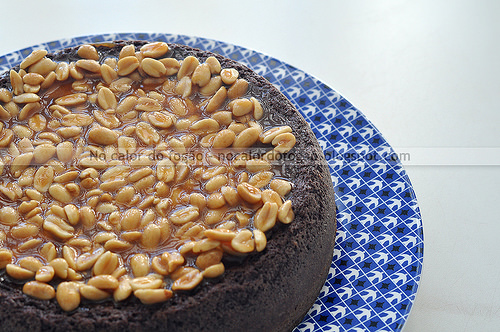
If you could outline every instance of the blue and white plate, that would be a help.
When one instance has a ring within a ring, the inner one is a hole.
[[[331,177],[337,194],[338,220],[337,240],[329,276],[318,299],[303,321],[294,331],[401,331],[414,301],[420,277],[423,260],[423,230],[418,204],[409,179],[391,147],[365,116],[337,92],[312,76],[279,60],[252,50],[218,41],[182,35],[138,33],[87,36],[55,41],[31,47],[0,57],[0,74],[17,64],[34,49],[43,48],[49,51],[54,51],[84,43],[92,43],[119,40],[137,40],[162,41],[183,44],[220,54],[246,65],[278,87],[294,104],[310,124],[322,147],[330,167]]]

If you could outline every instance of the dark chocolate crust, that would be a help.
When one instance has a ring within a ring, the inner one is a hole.
[[[216,56],[223,68],[230,67],[238,69],[241,78],[247,79],[251,87],[248,93],[260,100],[270,117],[263,120],[263,124],[289,124],[297,138],[296,146],[291,152],[295,158],[293,162],[287,162],[283,167],[283,175],[291,178],[295,186],[290,195],[296,217],[290,225],[279,224],[267,233],[268,245],[262,253],[251,255],[241,262],[226,265],[226,273],[216,280],[205,281],[191,293],[176,293],[173,298],[164,303],[155,305],[142,305],[135,297],[123,302],[82,303],[78,309],[68,313],[63,311],[55,300],[45,301],[35,299],[23,294],[19,286],[10,282],[4,275],[0,274],[0,331],[160,331],[291,331],[302,319],[314,302],[324,283],[331,265],[336,227],[334,195],[330,174],[318,143],[307,123],[288,100],[270,83],[243,65],[215,54],[181,45],[170,44],[169,56],[181,59],[189,55],[197,56],[201,62],[209,56]],[[98,46],[99,53],[105,56],[117,55],[122,46],[130,42],[119,42]],[[77,60],[76,48],[70,48],[55,54],[47,55],[56,60]],[[7,72],[0,79],[0,87],[10,87],[9,77]],[[136,41],[135,46],[141,46],[144,42]]]

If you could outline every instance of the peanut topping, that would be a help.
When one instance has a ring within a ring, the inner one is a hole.
[[[175,291],[191,290],[200,285],[203,278],[216,278],[224,273],[224,255],[245,255],[266,250],[266,232],[278,222],[289,224],[293,219],[292,201],[287,197],[294,186],[290,181],[281,178],[280,165],[275,166],[269,157],[289,152],[297,142],[290,126],[267,127],[265,106],[253,96],[247,80],[235,68],[223,68],[215,56],[202,60],[191,55],[180,61],[169,57],[169,45],[155,41],[137,49],[132,45],[123,46],[118,58],[103,58],[94,45],[81,45],[76,53],[80,60],[53,62],[44,51],[35,51],[22,62],[20,71],[9,71],[10,88],[0,88],[0,147],[4,148],[0,161],[0,193],[3,203],[0,209],[0,269],[5,269],[7,277],[24,283],[23,291],[26,295],[45,300],[55,298],[63,310],[72,311],[80,305],[81,298],[97,302],[111,297],[116,301],[123,301],[133,295],[146,305],[169,300]],[[250,158],[250,152],[256,144],[264,152]]]

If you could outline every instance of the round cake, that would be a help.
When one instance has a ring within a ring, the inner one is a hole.
[[[289,331],[299,324],[318,296],[331,266],[336,226],[333,186],[325,159],[311,129],[289,100],[265,79],[239,63],[216,54],[182,45],[140,41],[78,46],[52,54],[37,49],[17,67],[0,77],[0,309],[0,331]]]

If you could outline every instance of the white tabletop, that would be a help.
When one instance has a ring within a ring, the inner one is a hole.
[[[497,331],[500,324],[500,265],[498,257],[500,224],[497,219],[496,206],[500,201],[500,137],[498,129],[500,114],[498,99],[500,92],[500,19],[500,1],[454,1],[431,0],[411,1],[396,0],[308,1],[145,1],[67,1],[12,1],[3,1],[0,25],[0,55],[29,46],[58,39],[101,33],[124,32],[164,32],[205,37],[239,45],[268,54],[312,74],[338,91],[365,114],[380,131],[395,150],[410,158],[402,161],[414,186],[421,210],[424,227],[424,267],[417,297],[404,331]]]

